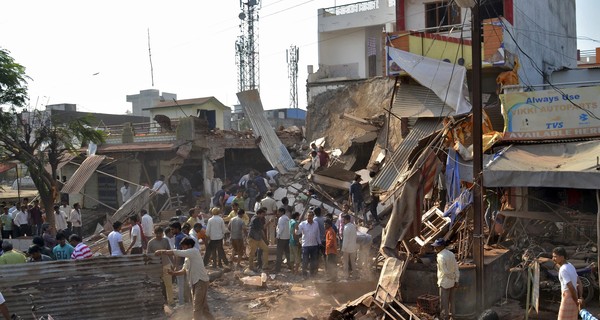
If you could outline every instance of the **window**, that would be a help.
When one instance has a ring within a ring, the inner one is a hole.
[[[445,26],[459,24],[461,23],[461,16],[460,9],[454,2],[449,7],[449,2],[443,1],[441,2],[434,2],[425,4],[425,10],[426,28],[440,28],[438,29],[429,30],[429,32],[436,32],[449,29],[443,27]]]

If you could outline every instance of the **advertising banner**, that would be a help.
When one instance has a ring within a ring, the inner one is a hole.
[[[512,93],[500,95],[505,123],[504,128],[504,140],[546,140],[572,138],[600,136],[600,86],[587,87]]]

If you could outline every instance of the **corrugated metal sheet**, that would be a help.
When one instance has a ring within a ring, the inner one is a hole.
[[[27,320],[31,316],[29,294],[33,294],[38,308],[44,307],[37,312],[38,316],[50,314],[57,320],[82,319],[166,319],[163,307],[164,299],[161,292],[161,281],[162,267],[158,257],[142,255],[130,255],[121,257],[96,257],[91,259],[44,262],[0,266],[0,291],[4,296],[11,313],[15,313]]]
[[[491,123],[494,130],[499,132],[503,132],[504,130],[504,117],[502,113],[500,104],[499,103],[495,103],[485,107],[484,110],[490,120]]]
[[[260,137],[259,148],[265,157],[273,167],[279,170],[283,169],[288,170],[295,168],[296,166],[286,147],[281,142],[264,114],[263,107],[257,89],[237,93],[238,98],[244,110],[245,115],[249,118],[256,136]]]
[[[389,190],[400,178],[408,168],[409,164],[409,157],[413,150],[418,145],[420,140],[424,138],[439,129],[443,126],[442,120],[438,118],[418,118],[409,134],[406,137],[400,144],[390,158],[385,160],[385,165],[375,178],[370,183],[371,188],[377,187],[383,190]]]
[[[78,193],[84,186],[94,172],[106,157],[102,155],[92,155],[87,157],[64,186],[61,191],[63,193]]]
[[[147,187],[140,187],[136,192],[127,202],[123,203],[115,213],[111,216],[111,221],[121,221],[132,214],[140,211],[144,206],[149,205],[150,191],[151,189]]]
[[[424,117],[440,117],[454,114],[454,110],[448,106],[430,89],[426,87],[415,85],[400,85],[396,94],[396,98],[392,107],[392,112],[401,117],[411,118]]]

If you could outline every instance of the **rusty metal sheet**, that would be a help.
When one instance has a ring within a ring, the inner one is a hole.
[[[87,157],[73,175],[67,182],[63,187],[61,191],[63,193],[77,193],[81,191],[81,190],[94,172],[106,157],[102,155],[92,155]]]
[[[272,167],[279,170],[290,170],[296,167],[296,165],[288,151],[276,134],[274,130],[268,121],[265,115],[258,91],[256,90],[250,90],[237,93],[238,98],[244,110],[245,114],[251,122],[254,133],[257,138],[259,148]]]
[[[25,318],[31,317],[29,294],[33,294],[38,308],[44,307],[36,313],[40,316],[49,314],[56,319],[66,320],[73,319],[166,319],[163,308],[164,300],[161,291],[161,282],[162,266],[158,257],[142,255],[129,255],[121,257],[96,257],[84,260],[72,260],[32,263],[0,266],[0,291],[4,296],[11,312]]]
[[[0,163],[0,173],[3,173],[12,169],[16,167],[16,163]]]
[[[409,134],[406,137],[400,144],[390,158],[385,160],[385,166],[370,183],[371,190],[376,186],[382,190],[390,190],[407,170],[409,167],[409,163],[412,163],[409,158],[412,152],[418,145],[420,140],[439,129],[443,126],[441,118],[418,118]]]

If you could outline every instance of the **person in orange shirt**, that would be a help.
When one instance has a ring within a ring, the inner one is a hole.
[[[338,252],[337,244],[337,240],[336,233],[332,227],[332,222],[330,219],[326,219],[324,222],[326,236],[325,237],[326,241],[325,245],[326,261],[326,269],[329,281],[337,281],[337,250]]]

